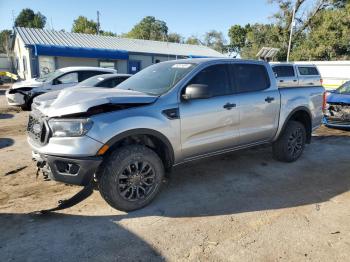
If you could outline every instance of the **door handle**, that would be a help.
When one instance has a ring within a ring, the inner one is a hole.
[[[295,80],[294,78],[293,82],[297,82],[296,78]]]
[[[283,80],[279,80],[280,83],[281,81],[281,83],[285,81]]]
[[[269,97],[269,96],[265,98],[265,101],[268,103],[272,103],[270,102],[274,101],[275,98],[273,97]]]
[[[227,103],[222,107],[225,109],[229,110],[237,106],[235,105],[237,104],[231,103]]]

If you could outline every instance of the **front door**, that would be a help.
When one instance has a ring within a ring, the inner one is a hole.
[[[232,87],[229,81],[227,65],[213,65],[206,68],[200,72],[190,81],[188,85],[193,84],[203,84],[208,85],[212,92],[212,97],[205,99],[188,100],[180,102],[181,136],[182,152],[185,159],[190,159],[197,156],[230,148],[238,144],[239,138],[239,132],[238,128],[239,122],[239,113],[236,107],[234,106],[237,102],[235,97],[232,93]]]
[[[134,74],[140,71],[141,69],[141,62],[139,61],[134,60],[130,60],[128,64],[128,73],[130,74]]]

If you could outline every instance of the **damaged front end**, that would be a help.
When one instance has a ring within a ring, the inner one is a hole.
[[[341,128],[350,129],[350,104],[346,103],[338,102],[329,102],[325,111],[324,120],[325,121],[323,121],[325,125],[330,127]]]

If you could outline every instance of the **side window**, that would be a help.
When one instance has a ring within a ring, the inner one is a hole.
[[[104,74],[108,74],[108,72],[94,71],[80,71],[79,74],[79,82],[83,81],[91,77],[98,75]]]
[[[303,67],[299,66],[298,68],[300,75],[319,75],[319,74],[316,68],[314,67]]]
[[[78,73],[76,72],[70,72],[72,73],[68,73],[62,76],[57,78],[55,82],[57,84],[65,84],[78,83]]]
[[[108,79],[103,81],[97,85],[95,86],[98,87],[103,87],[110,88],[115,87],[116,84],[115,79],[111,78],[113,79]]]
[[[270,87],[270,81],[269,76],[265,67],[266,66],[255,64],[233,64],[234,74],[232,74],[234,78],[233,80],[236,84],[236,89],[238,93],[251,92],[258,91],[266,89]]]
[[[118,85],[127,79],[129,78],[127,77],[119,77],[115,79],[115,85],[113,86],[117,86]]]
[[[273,66],[272,69],[278,78],[279,77],[294,77],[295,75],[293,66]]]
[[[214,65],[208,67],[204,69],[200,72],[192,79],[188,85],[193,84],[201,84],[208,85],[210,90],[212,91],[213,96],[218,96],[227,95],[232,93],[232,91],[230,87],[228,77],[227,66],[225,65]]]

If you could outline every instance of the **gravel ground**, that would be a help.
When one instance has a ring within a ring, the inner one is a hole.
[[[73,186],[67,186],[52,181],[48,182],[35,178],[35,170],[25,136],[25,127],[28,113],[8,107],[4,101],[4,90],[0,90],[0,261],[7,261],[163,261],[350,261],[350,187],[349,164],[350,132],[320,128],[314,136],[312,144],[308,145],[301,160],[290,164],[280,163],[272,159],[270,147],[262,147],[233,153],[181,166],[175,169],[157,199],[149,206],[141,210],[127,214],[113,209],[106,204],[97,192],[83,202],[69,209],[46,216],[30,214],[34,211],[55,206],[58,200],[68,198],[81,188]]]

